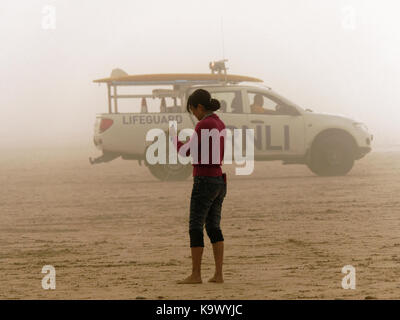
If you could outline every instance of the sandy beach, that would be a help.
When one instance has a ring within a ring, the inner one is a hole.
[[[400,298],[400,151],[375,151],[356,163],[352,171],[345,177],[316,177],[303,165],[284,166],[279,162],[257,162],[252,176],[235,176],[233,166],[225,166],[229,181],[222,217],[222,227],[225,239],[225,284],[206,283],[213,272],[213,260],[211,246],[205,233],[205,252],[203,258],[203,285],[178,285],[174,282],[188,275],[191,267],[188,230],[189,201],[192,185],[192,179],[180,182],[161,182],[152,177],[147,168],[139,166],[137,162],[118,159],[107,164],[91,166],[87,158],[97,153],[93,147],[58,148],[23,150],[3,150],[0,160],[1,165],[0,176],[2,191],[0,195],[0,299],[366,299]],[[42,290],[41,283],[43,276],[41,270],[44,265],[53,265],[56,270],[56,290]],[[344,290],[341,285],[343,275],[340,270],[346,265],[353,265],[356,269],[356,290]]]

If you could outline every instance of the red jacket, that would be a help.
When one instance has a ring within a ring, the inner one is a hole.
[[[184,145],[187,150],[183,155],[189,156],[190,154],[193,158],[193,176],[222,176],[221,164],[224,156],[224,144],[226,136],[225,130],[225,125],[215,113],[210,114],[212,115],[207,116],[198,122],[195,128],[195,132],[191,138],[190,141],[185,144],[179,141],[176,141],[177,150],[181,154],[180,150]],[[212,129],[217,129],[216,136],[219,142],[213,144],[213,140],[211,136],[208,137],[209,144],[208,153],[208,164],[206,154],[201,158],[201,145],[207,142],[202,141],[206,136],[202,140],[201,136],[202,129],[205,129],[205,133],[210,132],[212,135]],[[196,142],[198,142],[197,155],[190,152],[190,146],[195,146]],[[215,153],[214,160],[214,164],[212,157]],[[219,158],[218,155],[218,148],[219,150]]]

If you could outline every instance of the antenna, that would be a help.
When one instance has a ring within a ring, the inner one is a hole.
[[[211,73],[214,74],[215,73],[222,74],[223,72],[225,84],[227,81],[227,69],[229,68],[226,68],[225,63],[229,59],[225,59],[224,50],[224,41],[223,22],[223,17],[221,14],[221,27],[222,47],[222,53],[223,59],[218,61],[213,61],[209,63],[209,68],[211,69]]]
[[[223,60],[225,60],[224,51],[224,39],[223,24],[223,16],[221,16],[221,28],[222,44],[222,56]]]

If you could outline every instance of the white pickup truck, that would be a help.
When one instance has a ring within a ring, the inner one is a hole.
[[[197,120],[186,111],[186,101],[191,92],[200,87],[209,91],[213,97],[220,101],[222,108],[216,112],[229,129],[254,129],[254,161],[280,160],[285,164],[305,164],[317,175],[323,176],[346,175],[351,169],[355,161],[365,156],[371,149],[372,136],[364,124],[343,116],[313,112],[308,109],[304,109],[283,97],[264,85],[260,79],[223,73],[197,74],[163,74],[129,75],[119,69],[115,69],[109,78],[93,80],[97,83],[106,83],[108,91],[108,113],[97,114],[94,133],[94,143],[103,154],[95,159],[89,158],[91,164],[107,162],[119,157],[128,160],[138,160],[140,164],[144,163],[155,177],[161,180],[178,180],[185,179],[191,174],[192,166],[179,164],[151,165],[146,161],[145,153],[149,143],[145,139],[148,129],[159,128],[167,132],[169,121],[177,121],[179,129],[194,127]],[[126,94],[118,93],[119,87],[134,86],[159,86],[172,85],[172,89],[154,89],[151,94]],[[120,99],[136,99],[141,102],[139,112],[118,112]],[[156,110],[150,110],[147,106],[148,100],[159,104]],[[252,108],[260,103],[265,112],[260,113],[260,109]]]

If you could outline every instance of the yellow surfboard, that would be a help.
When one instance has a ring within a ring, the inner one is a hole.
[[[118,72],[113,72],[111,77],[94,80],[93,82],[97,83],[120,84],[172,84],[187,83],[220,82],[226,81],[227,82],[263,82],[263,80],[257,78],[239,75],[227,74],[216,74],[208,73],[210,74],[198,73],[178,73],[156,74],[129,75],[118,68]]]

